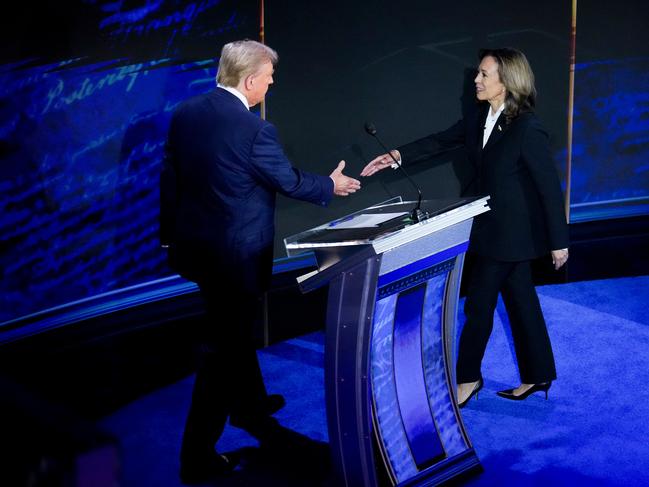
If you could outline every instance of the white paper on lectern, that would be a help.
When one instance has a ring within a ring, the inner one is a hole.
[[[375,227],[389,220],[408,214],[408,212],[400,212],[396,213],[363,214],[355,215],[348,219],[339,220],[329,224],[329,229],[342,229]]]

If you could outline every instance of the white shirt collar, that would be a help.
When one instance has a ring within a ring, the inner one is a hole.
[[[248,111],[250,108],[248,102],[244,95],[239,91],[235,88],[223,85],[219,83],[218,82],[217,87],[225,90],[236,96],[244,105]]]
[[[492,111],[489,105],[487,116],[485,123],[483,135],[483,148],[486,144],[491,134],[498,119],[502,113],[506,105],[503,103],[495,114],[492,115]],[[503,130],[499,125],[498,130]]]
[[[505,104],[503,103],[496,112],[496,113],[492,115],[492,110],[490,105],[488,113],[487,118],[489,119],[494,123],[499,117],[503,111],[505,107]]]

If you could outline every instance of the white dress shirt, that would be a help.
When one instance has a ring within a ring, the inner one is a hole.
[[[244,95],[235,88],[227,86],[221,85],[223,84],[218,83],[216,87],[221,88],[231,93],[237,97],[244,105],[248,111],[250,108],[248,102]]]
[[[503,111],[505,107],[504,102],[500,107],[495,114],[492,114],[492,109],[490,106],[485,123],[483,137],[483,149],[486,144],[491,134],[498,119]],[[503,130],[500,128],[499,126],[499,130]]]

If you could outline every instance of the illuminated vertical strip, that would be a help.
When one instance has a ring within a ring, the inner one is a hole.
[[[576,29],[577,7],[577,0],[572,0],[571,36],[570,41],[570,60],[568,114],[567,141],[566,181],[565,210],[566,220],[570,223],[571,180],[572,150],[573,124],[574,100],[574,81],[576,53]]]
[[[422,470],[443,459],[446,455],[430,409],[424,373],[422,346],[423,306],[426,289],[425,283],[399,294],[395,309],[393,339],[393,361],[394,377],[399,411],[411,453],[418,470]]]
[[[259,36],[261,44],[265,44],[265,28],[264,19],[265,15],[264,8],[264,0],[260,0],[260,25]],[[266,120],[266,108],[265,99],[262,99],[260,106],[260,115],[262,119]]]

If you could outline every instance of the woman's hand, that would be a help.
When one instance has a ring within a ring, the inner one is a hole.
[[[363,170],[361,171],[360,176],[370,176],[381,170],[385,169],[391,166],[394,162],[390,154],[386,153],[377,157],[367,164]],[[391,150],[390,152],[394,157],[397,161],[401,162],[401,158],[400,153],[396,150]]]

